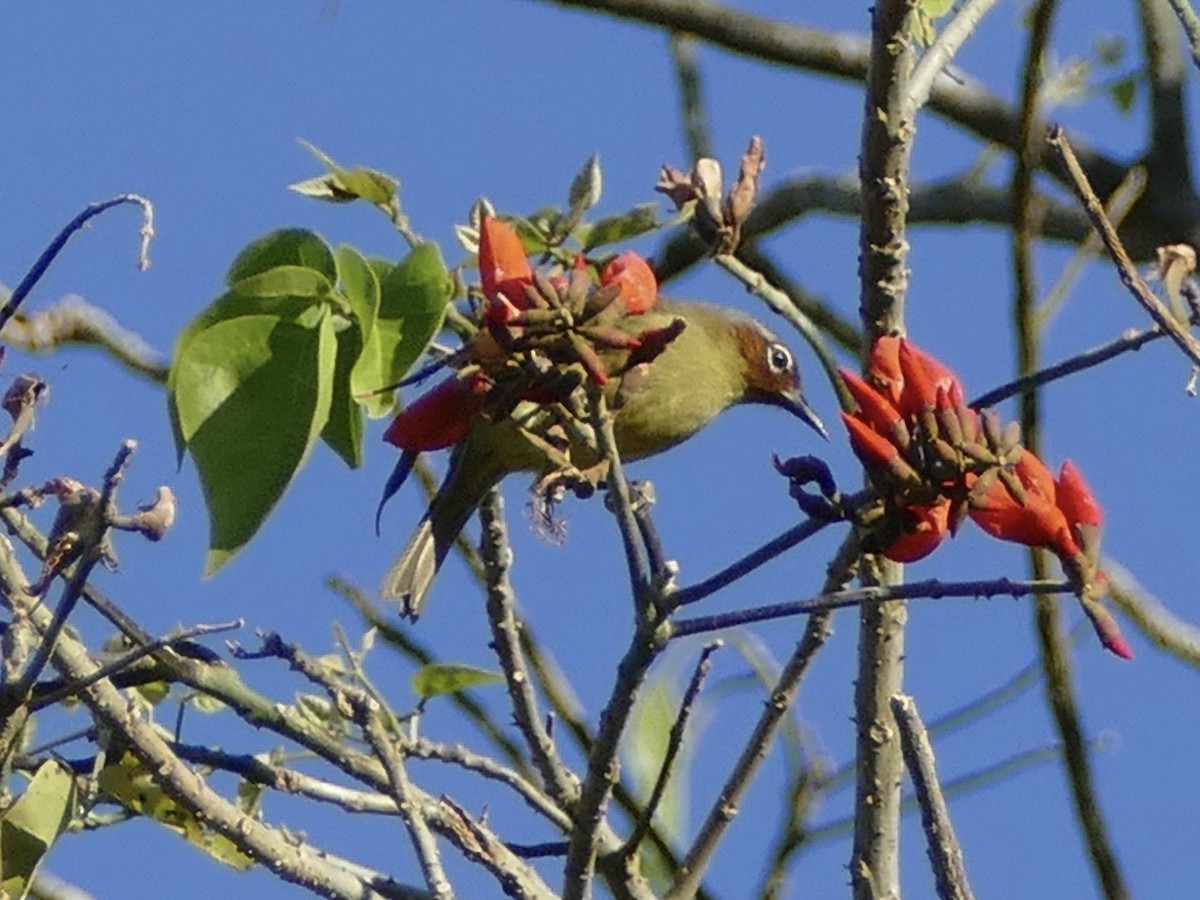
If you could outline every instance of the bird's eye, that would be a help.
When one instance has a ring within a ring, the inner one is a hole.
[[[767,346],[767,361],[769,369],[776,374],[785,374],[793,370],[794,362],[791,352],[786,346],[778,343],[773,343]]]

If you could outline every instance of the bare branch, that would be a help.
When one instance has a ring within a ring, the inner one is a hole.
[[[395,744],[395,740],[386,728],[377,703],[364,693],[354,692],[346,695],[351,704],[355,719],[387,773],[391,788],[391,796],[407,829],[428,887],[436,900],[453,900],[454,894],[443,867],[437,846],[407,774],[402,757]]]
[[[816,655],[832,634],[829,612],[822,612],[809,617],[804,633],[784,667],[759,718],[738,759],[709,810],[699,831],[675,877],[675,881],[667,895],[667,900],[681,900],[695,896],[720,841],[739,811],[739,806],[769,753],[779,730],[798,695],[802,681]],[[851,536],[844,542],[830,565],[824,587],[830,592],[848,584],[856,569],[859,552],[857,541]]]
[[[711,667],[711,655],[724,644],[719,639],[704,646],[681,702],[678,713],[670,731],[666,750],[650,797],[624,849],[628,856],[635,854],[647,834],[656,811],[660,804],[670,777],[674,761],[683,745],[683,738],[689,718],[704,681]]]
[[[116,206],[129,203],[137,204],[142,208],[143,216],[138,257],[138,267],[143,271],[149,267],[148,252],[149,242],[154,234],[153,221],[153,207],[150,201],[139,195],[130,193],[116,196],[107,200],[91,204],[64,227],[43,252],[0,309],[0,331],[4,328],[74,234],[81,230],[91,219]]]
[[[1060,155],[1073,179],[1076,192],[1101,235],[1118,270],[1121,280],[1154,321],[1171,337],[1194,365],[1200,365],[1200,345],[1183,324],[1174,318],[1164,304],[1155,296],[1137,270],[1076,159],[1064,133],[1059,129],[1053,129],[1048,142]]]
[[[939,897],[943,900],[973,900],[962,857],[962,851],[956,836],[937,775],[932,747],[913,698],[904,694],[892,698],[891,705],[900,732],[902,749],[920,807],[927,843],[927,850]]]
[[[898,584],[870,585],[855,589],[824,593],[816,597],[718,614],[711,616],[672,620],[670,624],[670,639],[675,640],[687,636],[738,627],[758,622],[800,615],[811,615],[851,607],[861,608],[900,600],[921,599],[1017,597],[1074,592],[1068,581],[1041,580],[1020,582],[1002,578],[993,580],[961,582],[942,582],[935,579]]]

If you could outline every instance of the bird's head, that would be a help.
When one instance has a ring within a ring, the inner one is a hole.
[[[734,324],[734,331],[745,368],[746,401],[777,406],[787,410],[802,420],[828,441],[829,436],[825,426],[804,397],[799,371],[793,353],[785,343],[769,329],[756,320],[747,318]]]

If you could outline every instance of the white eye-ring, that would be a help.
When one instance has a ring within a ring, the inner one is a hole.
[[[770,343],[766,349],[768,369],[776,374],[785,374],[794,370],[794,360],[790,350],[781,343]]]

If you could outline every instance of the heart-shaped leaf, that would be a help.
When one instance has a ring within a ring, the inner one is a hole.
[[[453,290],[453,283],[436,244],[426,243],[417,246],[400,264],[382,273],[374,260],[369,264],[379,277],[379,300],[370,324],[366,330],[365,345],[351,374],[351,391],[372,418],[382,417],[393,410],[396,401],[391,393],[377,393],[380,389],[393,385],[401,380],[441,328],[447,304]]]

